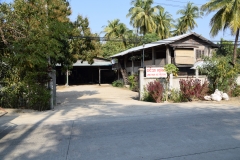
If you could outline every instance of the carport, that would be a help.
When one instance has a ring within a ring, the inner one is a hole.
[[[63,72],[61,66],[56,66],[56,81],[58,85],[71,85],[90,84],[110,83],[114,82],[115,77],[115,73],[112,69],[112,64],[109,60],[101,58],[94,58],[94,63],[90,65],[87,61],[83,61],[79,60],[75,63],[74,62],[73,67],[72,69],[67,71],[68,72]]]

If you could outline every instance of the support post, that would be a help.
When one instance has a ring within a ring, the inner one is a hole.
[[[99,87],[101,84],[101,69],[99,67]]]
[[[68,75],[69,77],[69,71],[67,69],[66,74],[66,82],[65,86],[69,86]]]
[[[143,44],[143,60],[142,67],[144,68],[145,67],[144,62],[145,61],[144,56],[145,58],[144,48],[145,44]]]
[[[170,53],[169,46],[166,46],[166,64],[171,64],[171,57]]]
[[[134,62],[132,58],[132,73],[131,73],[133,76],[134,72]]]
[[[120,69],[118,67],[117,71],[118,77],[118,81],[120,78]]]
[[[50,82],[50,91],[51,95],[50,102],[50,109],[53,110],[54,109],[53,100],[54,99],[53,96],[53,79],[51,79]]]
[[[127,66],[127,56],[124,56],[124,67],[126,70]]]
[[[173,74],[171,72],[169,79],[169,89],[171,90],[173,87]]]
[[[142,100],[143,99],[144,87],[144,68],[140,68],[139,71],[139,100]]]
[[[153,46],[152,51],[152,65],[155,65],[155,58],[156,60],[155,54],[155,50]]]
[[[53,104],[55,107],[56,103],[56,70],[52,70],[52,74],[53,84]]]
[[[195,70],[195,74],[197,80],[199,77],[199,69],[197,68]]]

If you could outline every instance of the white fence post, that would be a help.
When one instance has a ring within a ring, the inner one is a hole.
[[[171,90],[173,87],[173,74],[171,72],[169,79],[169,89]]]
[[[144,88],[144,68],[140,68],[139,71],[139,100],[142,100],[143,96]]]

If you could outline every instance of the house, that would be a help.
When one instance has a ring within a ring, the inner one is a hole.
[[[179,69],[179,75],[194,75],[194,70],[190,68],[198,61],[202,59],[203,56],[212,56],[212,51],[216,48],[218,48],[218,46],[200,35],[196,33],[188,33],[185,34],[154,42],[140,46],[135,47],[114,55],[110,57],[115,60],[119,63],[113,64],[113,69],[120,71],[117,73],[122,73],[123,77],[130,74],[138,73],[138,69],[143,67],[150,66],[164,67],[167,64],[175,64]]]
[[[70,70],[66,73],[62,72],[61,66],[59,65],[56,66],[56,83],[59,85],[65,85],[63,84],[70,85],[89,84],[111,83],[114,81],[115,77],[115,73],[112,69],[112,65],[111,61],[103,58],[101,58],[97,57],[93,59],[95,63],[91,64],[90,65],[87,61],[83,61],[79,60],[75,63],[73,65],[72,69]]]

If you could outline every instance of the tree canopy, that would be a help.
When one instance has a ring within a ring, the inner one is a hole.
[[[101,53],[99,41],[88,38],[82,39],[75,39],[72,37],[88,37],[97,36],[90,32],[89,24],[87,19],[80,16],[78,18],[73,24],[68,18],[71,13],[71,9],[68,2],[64,0],[16,0],[12,3],[2,3],[0,6],[0,52],[0,82],[3,87],[4,97],[0,97],[5,107],[24,107],[40,110],[49,109],[49,103],[50,93],[46,85],[51,80],[49,74],[56,65],[57,64],[61,64],[63,69],[70,68],[73,63],[79,59],[86,60],[90,63],[92,63],[92,58]]]
[[[210,22],[211,28],[212,26],[210,33],[212,36],[216,36],[221,30],[225,31],[227,28],[231,29],[233,35],[235,35],[235,40],[233,54],[233,64],[237,63],[236,62],[237,56],[237,48],[239,35],[240,21],[240,0],[226,0],[222,1],[216,0],[210,0],[210,1],[203,5],[202,8],[203,11],[206,11],[207,14],[214,12],[216,12],[215,13]]]

